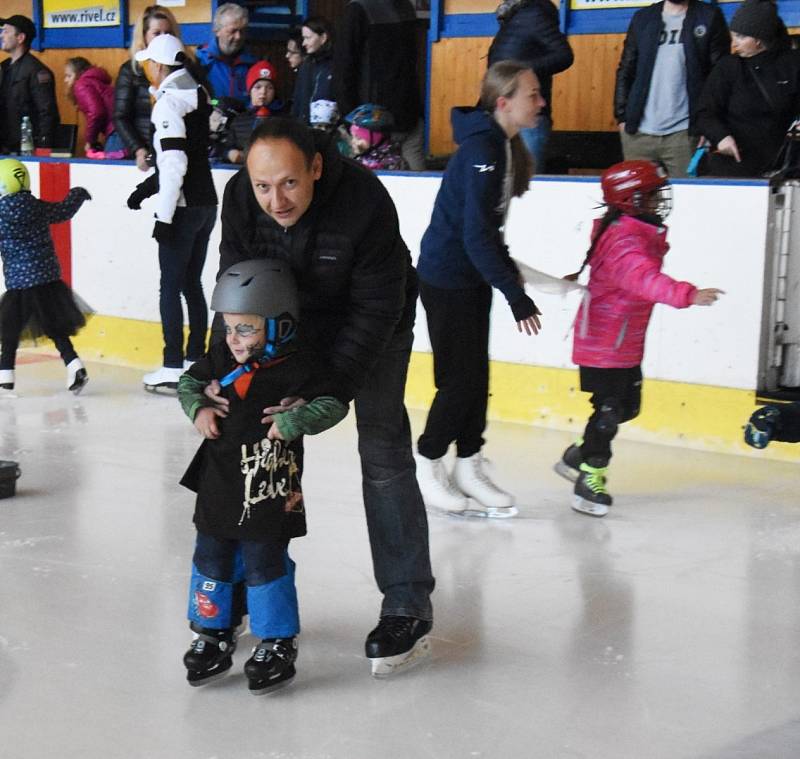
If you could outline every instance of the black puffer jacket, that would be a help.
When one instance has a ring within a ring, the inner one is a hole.
[[[136,73],[129,59],[120,67],[116,82],[113,119],[116,132],[120,135],[130,155],[133,156],[138,148],[144,148],[151,153],[151,98],[149,92],[149,84],[143,73]]]
[[[56,99],[53,75],[50,69],[34,56],[27,52],[14,63],[8,57],[0,63],[0,81],[3,85],[3,91],[8,92],[7,101],[0,106],[0,152],[18,152],[20,148],[21,119],[26,115],[30,117],[33,129],[34,143],[36,147],[51,147],[60,121]]]
[[[326,49],[306,57],[298,72],[293,95],[291,115],[307,125],[310,121],[310,105],[312,101],[321,100],[336,101],[333,83],[333,55],[331,49]]]
[[[220,272],[240,261],[264,256],[289,260],[298,282],[301,310],[300,320],[304,333],[316,348],[329,355],[334,374],[334,396],[346,402],[354,397],[392,335],[413,328],[417,290],[416,277],[408,250],[400,235],[396,209],[384,186],[371,171],[353,161],[340,157],[334,145],[322,145],[323,134],[317,137],[323,153],[323,173],[314,190],[312,204],[297,224],[286,230],[265,214],[257,204],[245,167],[232,177],[225,188],[221,218]]]
[[[703,91],[697,115],[697,130],[716,146],[724,137],[731,135],[735,140],[742,160],[739,164],[731,157],[715,154],[710,155],[710,174],[718,176],[733,176],[756,177],[770,169],[783,143],[788,128],[800,114],[800,51],[786,49],[777,51],[769,50],[749,58],[730,55],[720,61],[709,76]]]
[[[664,27],[662,19],[664,0],[635,12],[630,22],[616,76],[614,99],[614,115],[618,123],[625,123],[625,132],[635,134],[638,130],[647,100],[661,34]],[[725,20],[719,8],[698,0],[689,0],[680,38],[684,48],[690,116],[690,132],[695,133],[696,109],[704,83],[715,63],[730,52],[730,38]]]
[[[540,82],[542,95],[547,102],[544,112],[549,114],[552,91],[552,76],[567,69],[572,65],[574,58],[573,52],[565,35],[560,31],[558,10],[550,0],[529,0],[522,3],[512,15],[504,20],[490,47],[488,55],[488,66],[502,60],[516,60],[527,64],[536,74]]]

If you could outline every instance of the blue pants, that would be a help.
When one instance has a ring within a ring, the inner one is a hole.
[[[194,630],[198,627],[217,630],[228,629],[237,625],[241,618],[245,598],[252,633],[261,638],[288,638],[297,635],[300,629],[295,577],[295,564],[289,556],[286,547],[272,543],[216,539],[198,532],[189,591],[188,617]]]
[[[534,159],[534,170],[536,174],[544,173],[546,169],[547,145],[552,129],[552,121],[550,115],[540,115],[537,127],[521,129],[519,134],[522,140]]]
[[[159,244],[160,286],[159,304],[164,342],[163,366],[173,368],[182,368],[184,357],[194,361],[205,355],[208,312],[202,286],[201,277],[207,253],[208,241],[216,220],[216,206],[191,207],[177,207],[172,223],[172,238],[168,243]],[[186,301],[189,324],[189,334],[185,355],[183,347],[183,312],[181,302],[181,294]]]

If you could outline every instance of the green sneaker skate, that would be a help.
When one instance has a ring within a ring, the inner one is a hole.
[[[575,484],[572,506],[573,510],[593,516],[600,517],[605,516],[608,512],[608,507],[612,505],[612,498],[606,488],[606,480],[607,466],[593,466],[585,462],[580,464],[580,473]]]

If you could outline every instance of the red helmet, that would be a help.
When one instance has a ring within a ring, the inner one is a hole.
[[[666,217],[671,209],[671,190],[665,168],[651,161],[643,160],[630,160],[615,164],[606,170],[601,176],[601,186],[605,203],[609,206],[633,215],[650,212],[659,215],[662,219]]]

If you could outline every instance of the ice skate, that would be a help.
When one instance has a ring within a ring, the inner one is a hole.
[[[486,461],[479,452],[466,458],[457,457],[453,473],[453,481],[456,487],[471,499],[465,515],[470,516],[497,518],[507,518],[515,516],[518,512],[514,504],[514,497],[493,483],[483,469]]]
[[[162,367],[143,376],[143,382],[145,389],[149,392],[158,392],[161,390],[176,390],[178,382],[183,372],[183,368]]]
[[[606,488],[606,480],[607,466],[593,466],[585,462],[580,465],[580,474],[575,484],[572,506],[573,510],[593,516],[601,517],[606,515],[612,503],[612,498]]]
[[[215,630],[203,628],[196,635],[183,659],[184,664],[187,670],[187,681],[192,686],[201,686],[220,678],[232,667],[232,656],[236,648],[236,633],[232,630]]]
[[[15,373],[13,369],[0,370],[0,398],[6,397],[9,398],[14,398],[18,396],[14,393],[15,379]]]
[[[79,358],[75,358],[67,364],[67,390],[78,396],[88,382],[88,376],[84,366]]]
[[[426,507],[434,510],[460,514],[464,513],[469,506],[467,497],[454,486],[449,476],[442,458],[436,459],[429,459],[421,455],[415,455],[416,467],[416,475],[423,501]]]
[[[288,685],[294,677],[296,672],[294,664],[296,660],[298,647],[296,637],[282,639],[263,639],[253,650],[253,654],[244,667],[244,672],[248,679],[249,691],[255,695],[262,695]]]
[[[574,444],[570,445],[564,452],[561,458],[554,466],[554,471],[561,476],[571,482],[576,482],[580,474],[580,466],[583,460],[580,448],[582,441],[579,441]]]
[[[385,616],[380,619],[378,625],[369,634],[365,643],[366,657],[372,660],[372,675],[377,678],[387,677],[417,664],[430,653],[430,642],[427,636],[432,626],[432,622],[404,616]]]

